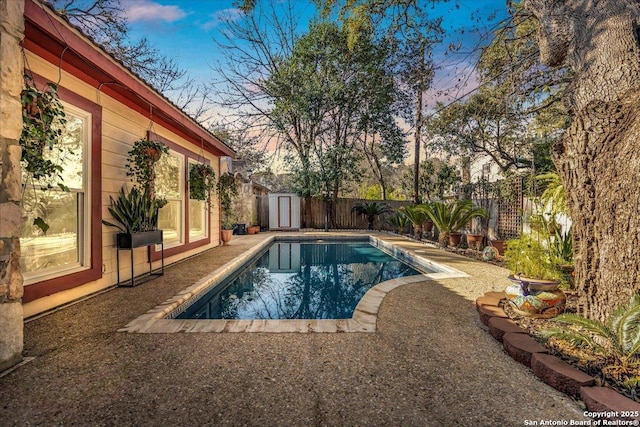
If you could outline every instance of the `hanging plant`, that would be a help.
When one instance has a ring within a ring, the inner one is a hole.
[[[161,142],[143,139],[134,142],[132,149],[128,153],[128,157],[126,166],[127,170],[127,176],[130,176],[135,183],[140,186],[142,191],[146,194],[153,200],[155,200],[155,180],[156,176],[155,169],[156,165],[161,158],[163,154],[168,154],[169,151],[167,146]]]
[[[24,170],[35,180],[47,181],[48,188],[52,188],[51,183],[51,178],[61,178],[60,174],[63,170],[63,166],[45,158],[45,150],[54,150],[61,137],[66,118],[64,110],[57,93],[57,86],[52,83],[47,83],[47,89],[41,90],[28,82],[33,81],[29,76],[25,76],[26,83],[21,95],[23,127],[19,143],[22,148],[22,155],[21,159],[24,163]],[[59,187],[65,189],[64,185],[60,182]]]
[[[194,200],[206,200],[209,204],[211,201],[211,196],[215,190],[216,186],[215,175],[215,171],[210,165],[198,163],[190,165],[189,176],[189,182],[190,198]]]
[[[56,85],[48,82],[46,90],[40,90],[32,84],[33,80],[30,76],[25,75],[25,86],[21,93],[23,127],[19,142],[22,150],[21,157],[23,171],[27,174],[27,178],[23,184],[26,190],[26,182],[38,182],[42,190],[48,190],[53,188],[53,183],[57,180],[56,185],[63,191],[69,192],[69,188],[62,182],[63,163],[52,161],[46,154],[48,150],[55,150],[60,141],[66,120],[64,108],[59,99]],[[33,224],[42,230],[45,235],[50,226],[43,218],[39,216],[34,219]]]

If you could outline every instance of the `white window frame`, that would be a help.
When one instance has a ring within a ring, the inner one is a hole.
[[[185,169],[185,155],[182,154],[170,148],[168,155],[178,158],[179,162],[179,171],[178,176],[179,182],[178,182],[180,198],[179,199],[171,198],[161,195],[163,197],[168,201],[179,201],[178,226],[179,238],[176,240],[165,244],[164,249],[185,245],[186,234],[189,230],[186,230],[185,211],[185,197],[188,197],[185,193],[185,181],[184,183],[185,175],[184,171]],[[156,245],[155,251],[160,251],[161,247],[160,245]]]
[[[201,241],[209,238],[210,230],[210,226],[209,215],[210,217],[209,209],[206,201],[197,201],[204,203],[204,210],[203,214],[204,228],[205,229],[204,233],[196,236],[191,236],[191,232],[190,229],[185,231],[188,235],[189,239],[189,243]],[[201,163],[192,158],[188,158],[187,178],[191,169],[191,165],[195,165]],[[189,193],[186,197],[188,206],[187,205],[187,209],[188,215],[190,212],[190,206],[191,202],[190,193],[190,188],[187,189]],[[191,226],[191,221],[189,221],[189,226]]]

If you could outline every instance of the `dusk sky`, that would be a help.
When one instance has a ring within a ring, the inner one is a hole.
[[[224,17],[232,18],[239,15],[239,11],[234,9],[232,0],[127,0],[123,2],[134,38],[147,37],[163,54],[176,58],[180,66],[188,70],[191,76],[202,81],[208,81],[215,77],[210,66],[220,60],[222,55],[213,40],[222,28],[221,21]],[[434,81],[435,88],[448,91],[448,96],[439,98],[444,100],[457,97],[474,87],[475,82],[471,74],[474,55],[470,52],[480,43],[486,45],[488,41],[488,36],[497,23],[507,17],[506,0],[459,0],[455,2],[437,3],[426,2],[429,13],[432,17],[444,16],[444,27],[447,32],[446,40],[436,52],[436,63],[439,70]],[[310,0],[298,0],[295,7],[301,10],[304,23],[315,15],[315,7]],[[451,43],[463,45],[459,52],[445,56],[444,52]],[[459,81],[469,83],[464,87],[456,88]],[[301,31],[306,31],[306,25],[302,25]]]

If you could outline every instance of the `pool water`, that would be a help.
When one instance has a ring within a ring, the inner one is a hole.
[[[364,241],[360,242],[346,241],[277,241],[242,269],[201,297],[176,318],[183,319],[340,319],[351,318],[356,305],[368,290],[379,283],[399,277],[424,274]]]

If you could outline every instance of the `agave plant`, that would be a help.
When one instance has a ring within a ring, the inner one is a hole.
[[[358,214],[366,216],[368,221],[368,229],[373,230],[374,223],[375,217],[383,214],[389,212],[389,206],[383,203],[373,202],[361,202],[352,207],[352,211]]]
[[[485,218],[489,215],[486,210],[481,208],[475,207],[470,200],[457,200],[448,203],[440,202],[436,202],[429,205],[425,212],[439,231],[439,235],[438,239],[441,246],[446,247],[450,234],[466,226],[472,219],[478,217]]]
[[[616,308],[605,323],[570,313],[563,314],[554,319],[560,326],[542,331],[542,336],[546,339],[553,338],[576,348],[581,348],[589,350],[603,361],[606,365],[602,370],[604,374],[619,382],[624,386],[637,386],[640,378],[640,295],[635,294],[627,303]]]
[[[124,233],[132,234],[138,232],[153,231],[157,229],[158,223],[158,210],[167,202],[162,199],[153,199],[148,195],[146,191],[141,191],[137,187],[133,187],[127,194],[124,187],[119,190],[117,200],[110,196],[111,206],[107,208],[109,212],[118,223],[114,223],[104,220],[101,222],[105,225],[115,227]]]
[[[400,235],[406,228],[410,221],[409,220],[402,210],[397,210],[394,214],[386,218],[385,222],[392,227]]]

